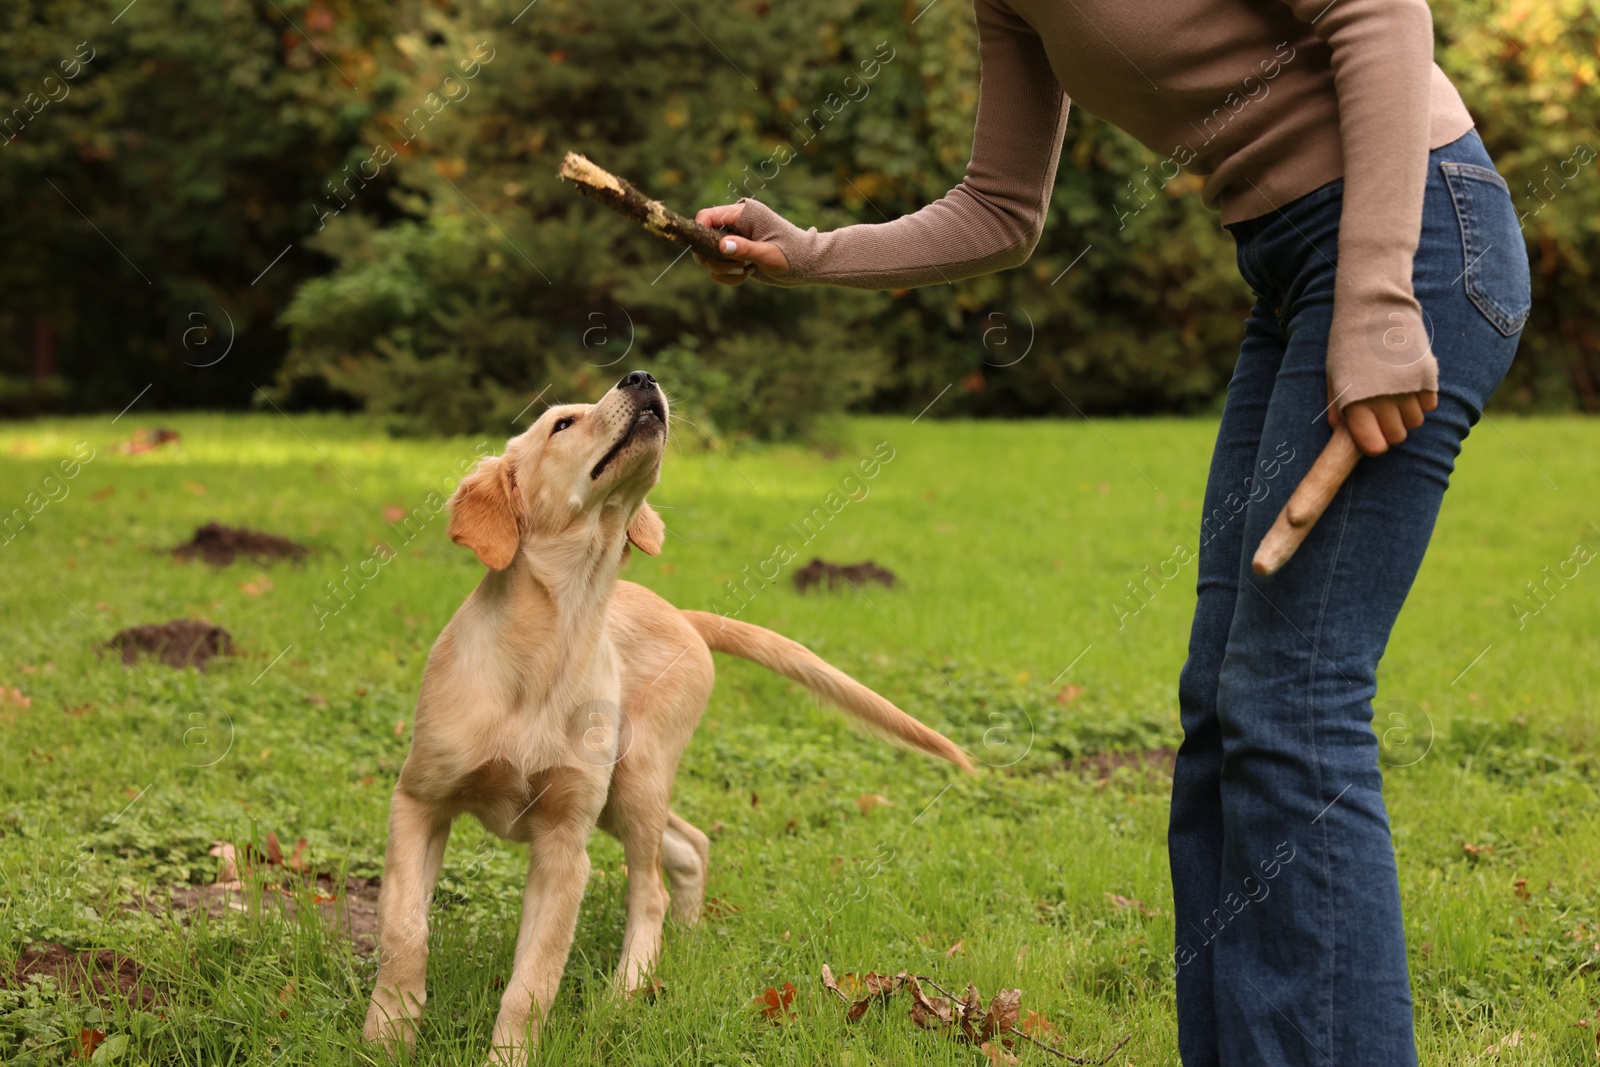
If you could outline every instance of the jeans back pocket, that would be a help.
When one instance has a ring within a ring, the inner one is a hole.
[[[1524,242],[1506,182],[1494,169],[1469,163],[1447,162],[1439,164],[1448,186],[1462,235],[1463,255],[1463,277],[1466,293],[1476,307],[1504,336],[1511,337],[1522,331],[1531,309],[1530,269]]]

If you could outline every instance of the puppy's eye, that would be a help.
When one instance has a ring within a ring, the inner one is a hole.
[[[551,435],[552,436],[572,426],[577,420],[572,417],[564,417],[556,422],[552,428]]]

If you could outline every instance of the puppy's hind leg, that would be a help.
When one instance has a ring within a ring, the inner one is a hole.
[[[379,1041],[393,1053],[400,1044],[414,1045],[426,995],[425,976],[428,948],[428,909],[450,831],[450,821],[397,789],[391,802],[383,879],[378,905],[379,935],[379,968],[363,1032],[366,1041]]]
[[[670,913],[674,921],[686,925],[698,923],[702,913],[709,870],[709,840],[705,834],[674,812],[669,812],[668,822],[661,840],[661,863],[671,887]]]

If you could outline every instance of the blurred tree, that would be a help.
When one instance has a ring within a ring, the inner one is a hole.
[[[298,244],[318,223],[311,206],[341,167],[376,99],[410,78],[401,63],[370,45],[383,40],[389,5],[373,0],[332,0],[276,5],[268,0],[225,0],[215,3],[145,1],[121,7],[83,0],[17,0],[0,13],[5,45],[0,50],[0,201],[8,205],[0,221],[0,403],[14,412],[52,403],[79,409],[120,409],[150,384],[144,405],[243,406],[256,383],[271,384],[286,343],[273,318],[302,279],[328,269],[329,261]],[[379,219],[396,213],[376,195],[369,206]]]
[[[1600,265],[1600,34],[1600,4],[1593,0],[1483,0],[1434,7],[1441,42],[1436,57],[1461,90],[1497,167],[1506,178],[1519,213],[1532,264],[1533,307],[1514,366],[1498,399],[1519,408],[1571,407],[1574,399],[1588,412],[1600,412],[1600,290],[1595,274]]]
[[[1044,240],[1027,266],[996,276],[895,294],[715,287],[673,250],[581,198],[554,177],[561,153],[578,149],[684,211],[753,194],[802,224],[828,228],[909,213],[959,182],[970,149],[978,70],[970,5],[889,0],[820,0],[802,7],[759,0],[219,0],[142,0],[116,11],[80,0],[20,0],[0,14],[0,195],[10,209],[0,219],[0,405],[120,408],[151,381],[150,404],[237,406],[274,379],[277,403],[359,403],[414,431],[509,424],[535,401],[590,397],[635,364],[655,368],[703,431],[788,437],[845,408],[994,416],[1195,410],[1217,404],[1234,359],[1246,293],[1233,268],[1231,239],[1199,204],[1193,177],[1160,182],[1157,157],[1093,116],[1074,111]],[[1600,0],[1440,2],[1435,7],[1439,60],[1457,81],[1516,197],[1535,262],[1535,313],[1502,402],[1527,407],[1600,406],[1600,298],[1590,280],[1600,235],[1596,74]]]

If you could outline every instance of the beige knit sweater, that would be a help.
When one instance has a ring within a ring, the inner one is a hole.
[[[1345,180],[1332,334],[1327,358],[1331,394],[1341,406],[1362,398],[1437,388],[1436,359],[1407,338],[1426,338],[1410,280],[1420,229],[1429,150],[1463,136],[1474,124],[1453,86],[1432,60],[1432,19],[1425,0],[1173,0],[1152,4],[1117,0],[975,0],[982,81],[972,156],[962,183],[939,201],[892,222],[856,225],[825,233],[799,229],[757,201],[746,199],[739,230],[753,239],[774,242],[788,259],[788,275],[756,277],[776,285],[826,283],[873,289],[925,286],[1012,267],[1026,261],[1040,237],[1066,126],[1070,99],[1126,131],[1163,158],[1146,185],[1186,170],[1205,177],[1202,200],[1229,224],[1263,215],[1342,176]],[[1111,210],[1136,211],[1137,200]]]

